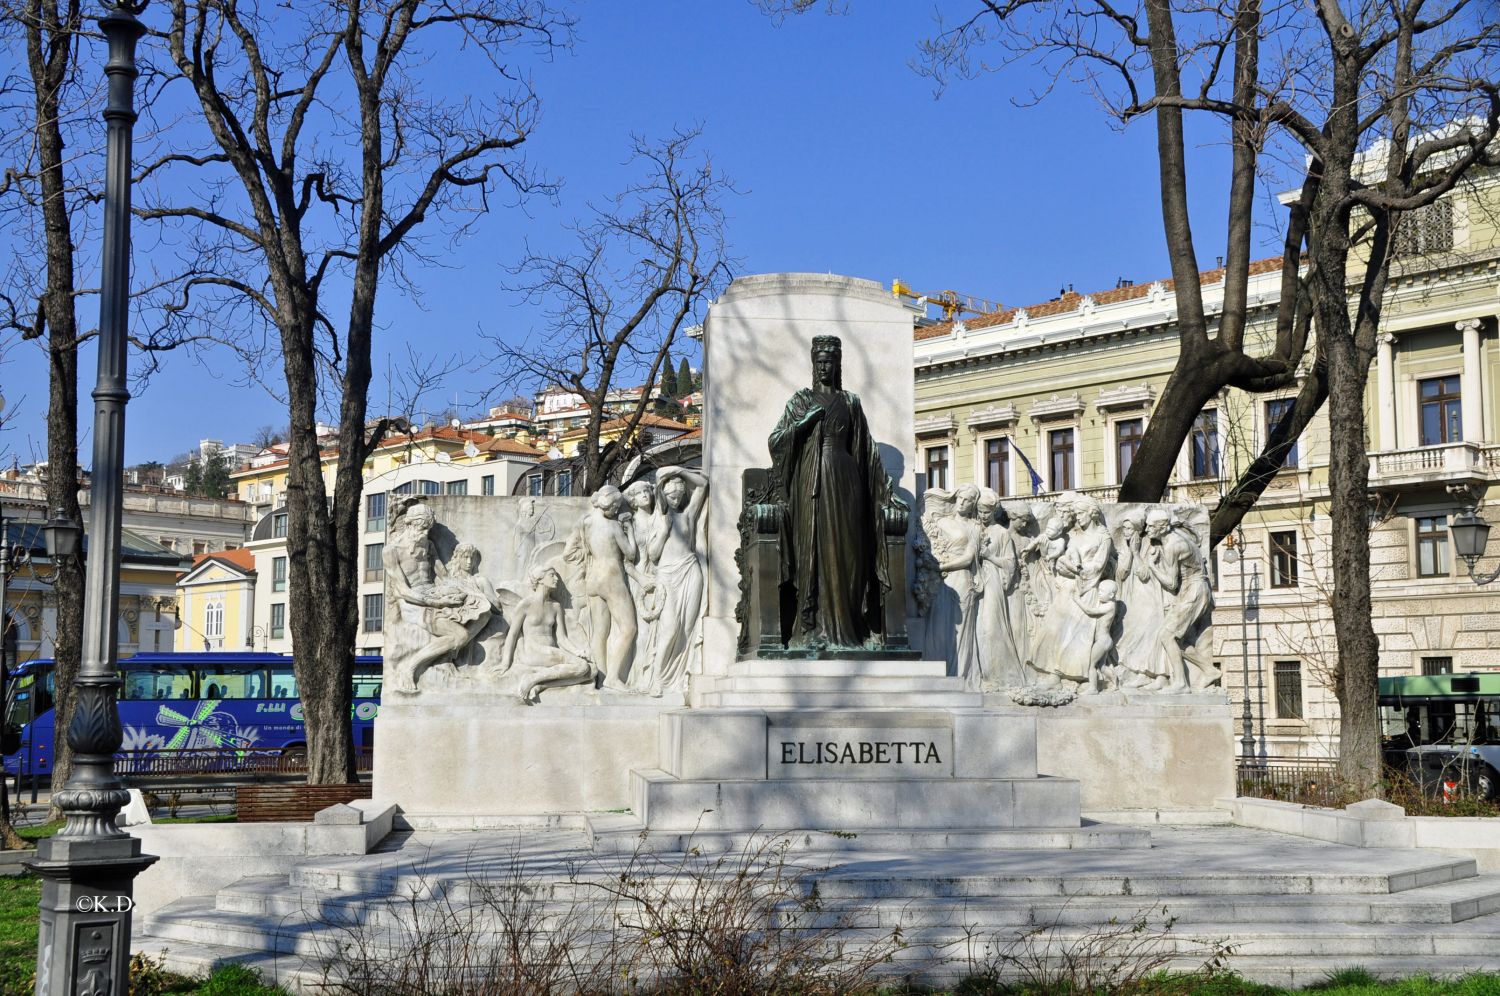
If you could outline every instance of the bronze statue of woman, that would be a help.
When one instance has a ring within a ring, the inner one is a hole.
[[[835,336],[817,336],[812,345],[813,386],[796,392],[769,438],[775,484],[784,513],[781,524],[782,639],[787,648],[808,651],[874,649],[881,647],[882,600],[892,583],[886,561],[882,521],[887,514],[905,508],[882,464],[857,395],[841,388],[841,341]]]

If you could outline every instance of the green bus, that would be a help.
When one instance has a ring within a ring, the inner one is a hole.
[[[1379,678],[1379,704],[1381,708],[1383,746],[1388,763],[1404,767],[1406,750],[1431,747],[1435,750],[1461,751],[1478,760],[1477,787],[1482,798],[1500,799],[1500,671]]]

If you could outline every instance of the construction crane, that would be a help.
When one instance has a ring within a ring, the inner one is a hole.
[[[963,314],[986,314],[1002,310],[1002,305],[998,302],[959,293],[951,289],[925,293],[917,292],[899,278],[892,281],[892,295],[899,299],[910,299],[920,307],[934,306],[941,309],[944,321],[950,321]]]

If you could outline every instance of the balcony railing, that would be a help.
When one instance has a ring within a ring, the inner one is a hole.
[[[1467,480],[1480,480],[1500,475],[1500,444],[1467,441],[1393,450],[1371,452],[1371,483],[1384,486],[1446,483]]]

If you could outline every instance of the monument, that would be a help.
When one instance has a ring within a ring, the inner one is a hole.
[[[539,820],[582,822],[599,848],[635,847],[642,831],[667,848],[696,833],[727,843],[757,831],[832,832],[841,839],[923,846],[1127,846],[1145,837],[1083,821],[1083,810],[1124,817],[1165,808],[1204,810],[1233,789],[1229,713],[1206,649],[1211,592],[1205,570],[1205,513],[1189,506],[1103,506],[1082,493],[1020,503],[971,486],[929,490],[915,473],[910,312],[871,281],[785,273],[737,279],[705,321],[706,385],[702,467],[660,467],[582,497],[407,497],[393,503],[387,548],[386,691],[377,725],[375,795],[398,802],[413,827],[490,826]]]

